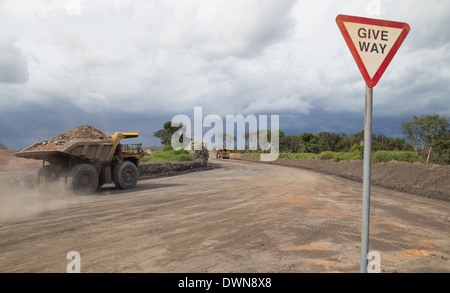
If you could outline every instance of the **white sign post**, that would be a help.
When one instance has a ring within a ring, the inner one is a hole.
[[[378,82],[397,51],[410,30],[409,25],[405,23],[343,15],[338,15],[336,19],[337,24],[351,52],[366,83],[365,102],[364,154],[363,185],[362,220],[361,235],[361,248],[360,273],[366,273],[367,269],[369,248],[369,234],[371,170],[372,127],[373,88]]]

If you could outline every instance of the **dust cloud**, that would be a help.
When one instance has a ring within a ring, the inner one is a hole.
[[[11,182],[11,180],[3,179],[0,182],[0,221],[2,222],[23,217],[28,217],[36,215],[42,212],[66,207],[87,200],[84,196],[77,195],[70,191],[61,187],[59,184],[55,184],[44,189],[39,188],[35,188],[26,182]]]

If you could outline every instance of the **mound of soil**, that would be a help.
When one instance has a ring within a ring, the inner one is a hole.
[[[391,161],[392,162],[372,163],[371,170],[371,183],[374,185],[404,192],[450,201],[450,166],[442,166],[433,164],[429,165],[421,163],[414,163]],[[272,162],[263,162],[273,164],[304,168],[361,182],[363,178],[363,161],[361,160],[336,162],[332,160],[306,159],[283,159],[279,158]],[[256,162],[261,162],[259,158],[251,157],[239,154],[234,154],[233,158]]]
[[[14,150],[0,150],[0,177],[5,174],[9,174],[13,171],[22,172],[35,172],[39,166],[43,166],[41,161],[25,159],[26,158],[17,158],[14,154],[18,151]]]
[[[106,134],[99,130],[91,126],[87,125],[82,125],[59,134],[51,139],[37,144],[32,145],[27,151],[55,150],[59,150],[73,141],[79,139],[105,139],[109,137]]]
[[[214,167],[208,165],[206,161],[202,159],[196,159],[196,160],[185,162],[166,163],[162,162],[142,162],[139,166],[139,178],[142,179],[155,178],[165,176],[169,176],[182,174],[190,172],[212,169]]]
[[[1,143],[0,144],[0,150],[3,149],[7,149],[7,147]]]
[[[191,155],[193,160],[201,160],[205,162],[207,162],[209,157],[209,153],[207,149],[203,146],[202,145],[202,150],[189,150],[189,154]]]

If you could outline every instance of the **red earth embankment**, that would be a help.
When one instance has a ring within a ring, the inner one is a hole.
[[[392,162],[372,163],[371,170],[371,183],[374,185],[408,193],[412,193],[429,197],[450,201],[450,166],[443,166],[432,164],[428,165],[420,163],[414,163],[391,161]],[[363,161],[361,160],[336,162],[332,160],[308,159],[283,159],[279,158],[271,162],[261,162],[259,158],[251,157],[241,154],[234,154],[233,158],[242,160],[280,165],[303,168],[362,182],[363,174]]]

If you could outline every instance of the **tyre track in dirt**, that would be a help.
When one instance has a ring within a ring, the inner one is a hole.
[[[20,194],[24,205],[12,205],[6,217],[0,217],[0,272],[65,272],[67,263],[66,256],[72,249],[81,253],[81,272],[331,272],[359,272],[360,219],[362,187],[360,183],[303,169],[231,160],[211,160],[212,170],[140,181],[134,190],[118,191],[111,185],[105,185],[101,192],[92,196],[77,196],[60,193],[56,190],[38,196],[35,191],[17,188],[4,188],[0,193],[1,200]],[[380,252],[382,272],[449,272],[449,202],[373,187],[372,192],[370,249]],[[42,208],[20,210],[32,198],[40,203]]]

